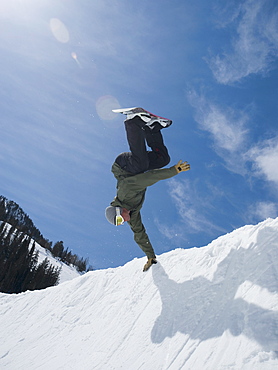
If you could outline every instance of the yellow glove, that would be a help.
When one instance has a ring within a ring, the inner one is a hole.
[[[177,171],[177,173],[178,173],[190,170],[190,166],[187,161],[183,162],[182,161],[181,159],[175,166],[175,167]]]
[[[156,264],[157,262],[156,258],[149,258],[146,264],[144,265],[143,272],[147,271],[151,266],[152,264]]]

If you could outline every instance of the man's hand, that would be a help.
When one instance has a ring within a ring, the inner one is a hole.
[[[144,265],[143,272],[147,271],[151,266],[152,264],[156,264],[157,262],[156,258],[149,258],[146,264]]]
[[[190,166],[187,161],[183,162],[182,161],[181,159],[175,166],[175,167],[177,171],[177,173],[178,173],[190,170]]]

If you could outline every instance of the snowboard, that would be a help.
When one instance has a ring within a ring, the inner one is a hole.
[[[129,114],[144,113],[149,116],[152,117],[156,117],[163,120],[170,121],[168,118],[165,118],[154,114],[148,111],[143,108],[139,107],[134,107],[130,108],[125,108],[113,109],[112,111],[115,113],[120,113],[128,115]]]

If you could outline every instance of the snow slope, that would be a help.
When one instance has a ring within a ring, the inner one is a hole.
[[[145,273],[141,272],[145,259],[135,259],[124,266],[113,269],[94,271],[54,287],[44,290],[12,295],[0,294],[0,368],[5,370],[26,369],[30,370],[85,369],[118,369],[135,370],[190,369],[194,370],[243,369],[278,369],[278,298],[277,294],[278,268],[278,218],[267,220],[255,226],[246,226],[219,238],[205,247],[186,250],[178,249],[159,256],[159,263]]]

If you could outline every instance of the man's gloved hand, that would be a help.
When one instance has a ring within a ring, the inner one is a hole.
[[[144,265],[143,272],[147,271],[151,266],[152,264],[156,264],[157,262],[156,258],[149,258],[146,264]]]
[[[190,170],[190,166],[187,161],[183,162],[182,161],[181,159],[175,166],[175,167],[177,171],[177,173],[178,173]]]

